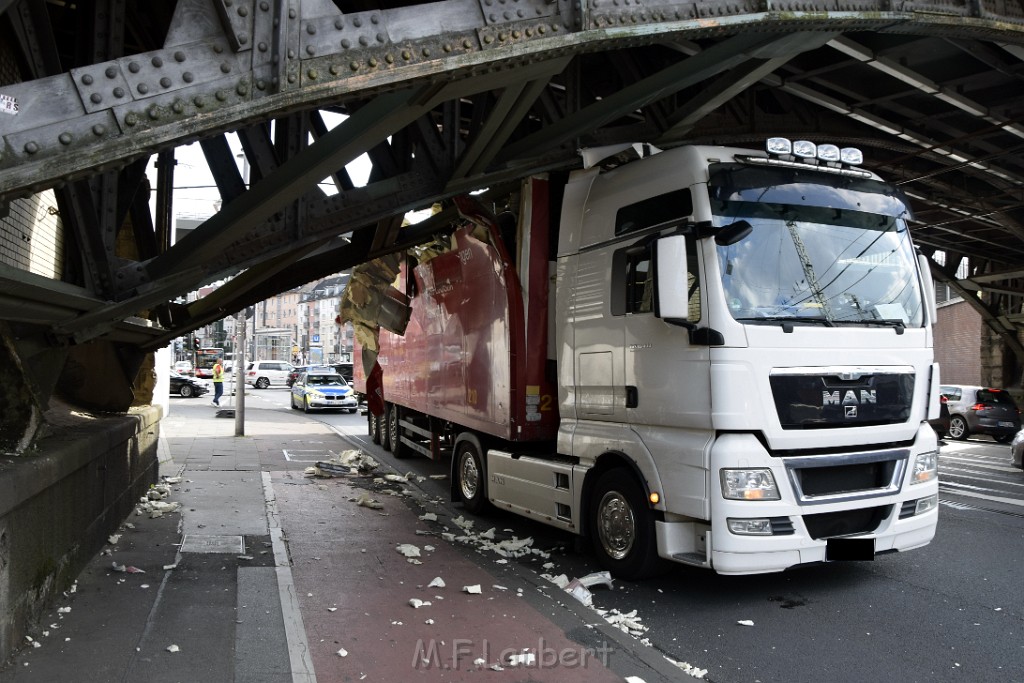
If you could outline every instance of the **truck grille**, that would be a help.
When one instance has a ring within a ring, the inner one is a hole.
[[[771,375],[769,382],[781,427],[786,430],[824,429],[904,423],[909,420],[914,390],[914,373],[872,373],[868,374],[829,372],[818,374],[788,374],[779,372]]]
[[[894,494],[900,490],[910,453],[909,449],[888,449],[884,450],[838,455],[813,455],[785,458],[786,472],[801,505],[823,504],[843,500],[854,500]]]

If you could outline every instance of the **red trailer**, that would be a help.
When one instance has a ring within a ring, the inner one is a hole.
[[[522,254],[509,254],[496,221],[467,200],[460,208],[473,219],[452,233],[452,249],[414,267],[410,280],[408,267],[403,267],[396,287],[409,297],[411,314],[404,336],[381,330],[378,362],[381,367],[385,414],[368,416],[371,437],[400,457],[414,451],[436,458],[450,450],[453,432],[470,431],[512,442],[553,441],[558,427],[557,394],[553,367],[548,367],[548,248],[547,181],[536,179],[531,184],[533,213],[531,239]],[[366,393],[366,381],[361,362],[354,363],[356,390]],[[357,345],[355,358],[362,356]]]

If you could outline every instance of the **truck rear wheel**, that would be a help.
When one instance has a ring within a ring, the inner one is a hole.
[[[593,547],[601,564],[617,577],[629,580],[641,579],[654,574],[658,564],[658,558],[653,514],[646,502],[642,488],[631,472],[623,468],[615,468],[600,475],[596,483],[591,500],[590,530]]]
[[[386,413],[387,418],[386,423],[386,428],[389,445],[389,449],[396,459],[403,459],[409,456],[409,449],[401,443],[401,431],[399,423],[400,415],[400,408],[396,405],[392,405]]]
[[[381,440],[381,433],[379,416],[374,415],[371,411],[367,413],[368,429],[368,434],[372,443],[376,444],[380,444]]]
[[[464,441],[459,444],[456,453],[456,470],[458,478],[458,490],[464,506],[469,512],[478,513],[484,510],[487,502],[485,494],[485,475],[480,452],[476,445],[468,441]]]

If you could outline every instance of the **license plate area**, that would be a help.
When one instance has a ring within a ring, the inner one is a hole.
[[[1014,423],[1011,421],[999,421],[998,425],[1001,427],[1013,427]]]
[[[874,539],[836,538],[828,538],[826,542],[826,562],[841,561],[874,561],[875,550]]]

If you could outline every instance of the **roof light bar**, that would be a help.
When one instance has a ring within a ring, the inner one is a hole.
[[[863,154],[860,149],[847,147],[840,150],[840,159],[844,164],[855,165],[855,166],[863,164]]]
[[[829,162],[840,162],[840,150],[836,145],[830,144],[822,144],[817,146],[817,158],[822,161]]]

